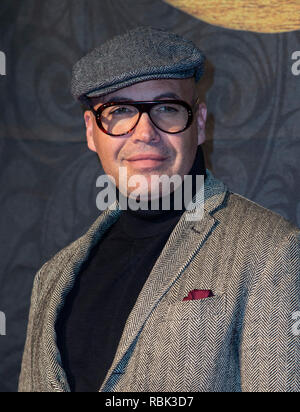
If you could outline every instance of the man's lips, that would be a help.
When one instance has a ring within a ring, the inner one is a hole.
[[[132,156],[127,159],[126,159],[132,166],[133,167],[138,170],[145,169],[151,169],[155,168],[160,167],[167,158],[167,157],[152,153],[153,154],[139,154]]]
[[[135,155],[125,160],[130,161],[148,160],[155,160],[162,161],[166,159],[167,158],[160,155],[154,154],[141,154],[139,155]]]

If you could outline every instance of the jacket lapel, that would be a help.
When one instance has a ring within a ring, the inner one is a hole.
[[[163,297],[180,277],[195,255],[201,248],[218,224],[218,220],[212,216],[213,212],[222,207],[227,193],[227,187],[221,182],[213,177],[212,173],[207,168],[207,178],[205,182],[204,193],[204,214],[202,219],[197,221],[188,220],[187,216],[195,211],[185,212],[176,226],[162,251],[141,291],[135,304],[128,318],[112,365],[99,391],[108,391],[112,388],[114,381],[109,382],[113,374],[122,374],[130,357],[131,347],[134,347],[136,340],[144,325],[151,313]],[[196,204],[195,208],[198,209],[203,205],[201,198],[197,204],[197,196],[194,200]],[[174,252],[176,249],[176,259],[174,259]]]

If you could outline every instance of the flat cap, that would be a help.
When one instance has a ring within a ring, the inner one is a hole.
[[[72,74],[71,93],[76,100],[83,100],[84,96],[91,97],[102,96],[120,89],[143,81],[159,79],[181,79],[193,77],[198,81],[203,76],[205,57],[201,50],[196,47],[194,43],[176,34],[149,27],[140,27],[113,38],[87,54],[74,65]]]

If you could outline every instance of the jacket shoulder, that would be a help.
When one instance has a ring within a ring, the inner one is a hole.
[[[34,285],[41,291],[44,286],[52,284],[52,282],[56,280],[57,274],[61,272],[70,260],[77,252],[81,246],[81,242],[83,237],[81,237],[74,241],[67,246],[60,250],[48,260],[44,263],[37,273],[34,280]]]
[[[56,268],[62,264],[70,259],[76,252],[80,247],[82,240],[85,235],[82,236],[63,248],[64,249],[61,249],[51,257],[48,260],[42,267],[41,270],[44,268],[50,269],[52,266]]]
[[[83,235],[59,251],[43,265],[39,272],[38,278],[41,285],[44,279],[47,284],[56,278],[57,274],[61,273],[68,264],[73,260],[74,264],[78,264],[79,262],[84,261],[86,255],[91,248],[113,223],[118,219],[120,212],[107,209],[99,215],[93,223]]]
[[[280,214],[269,209],[237,193],[229,191],[226,203],[226,207],[219,212],[219,216],[222,217],[222,211],[227,214],[227,218],[231,220],[233,226],[235,225],[242,229],[244,228],[246,232],[251,232],[253,236],[257,235],[271,237],[276,240],[282,239],[292,234],[298,236],[300,235],[300,230],[294,223],[280,215]],[[218,211],[215,216],[218,217]]]

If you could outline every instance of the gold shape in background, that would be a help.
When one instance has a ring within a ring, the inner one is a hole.
[[[231,29],[242,30],[264,33],[274,33],[294,31],[300,29],[300,0],[201,0],[164,0],[169,4],[176,7],[189,14],[211,24]]]

